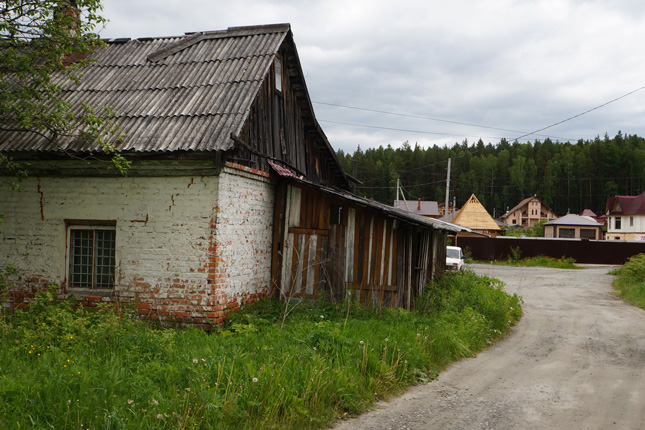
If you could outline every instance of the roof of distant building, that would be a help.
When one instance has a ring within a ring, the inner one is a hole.
[[[545,226],[552,225],[582,226],[595,227],[599,227],[603,225],[599,223],[592,218],[587,216],[583,216],[572,214],[568,214],[564,216],[551,221],[544,224]]]
[[[607,215],[645,215],[645,192],[635,196],[626,196],[618,195],[608,198],[606,209]]]
[[[411,213],[424,216],[439,216],[438,202],[434,201],[425,201],[419,200],[415,201],[395,200],[393,205],[395,208],[405,210]]]

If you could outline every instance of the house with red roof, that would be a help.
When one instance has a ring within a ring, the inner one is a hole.
[[[610,240],[641,241],[645,240],[645,192],[635,196],[622,196],[618,195],[608,198],[605,212],[608,219],[606,239]]]

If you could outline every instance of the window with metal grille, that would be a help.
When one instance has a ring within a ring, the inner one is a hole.
[[[115,276],[115,243],[116,233],[114,228],[79,226],[69,229],[69,287],[76,287],[98,289],[114,288]]]

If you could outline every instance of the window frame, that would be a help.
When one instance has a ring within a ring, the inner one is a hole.
[[[115,289],[117,276],[116,239],[116,221],[92,221],[88,220],[76,221],[72,221],[66,220],[67,225],[66,240],[66,283],[67,287],[74,290],[111,291]],[[75,264],[74,259],[75,256],[73,240],[74,232],[80,232],[83,231],[88,231],[92,232],[91,239],[91,267],[89,275],[91,279],[89,283],[81,282],[75,286],[74,276],[78,273],[74,268]],[[111,249],[111,255],[101,255],[97,250],[97,231],[109,231],[114,232],[113,236],[110,238],[111,246],[107,248],[109,254]],[[99,273],[96,268],[102,264],[98,261],[102,256],[111,259],[111,265],[107,265],[111,269],[111,273],[106,274],[112,276],[111,285],[107,286],[97,280],[98,276],[105,275],[105,273]]]
[[[558,229],[558,238],[564,238],[568,239],[575,238],[575,228],[571,228],[567,227],[563,228],[562,227]]]
[[[620,216],[616,216],[614,219],[614,229],[617,230],[621,230],[622,224],[622,217]]]
[[[276,54],[274,58],[274,65],[273,63],[274,68],[275,86],[274,86],[276,91],[281,94],[283,93],[284,84],[283,77],[284,74],[283,69],[284,65],[282,60],[282,56],[280,54]]]

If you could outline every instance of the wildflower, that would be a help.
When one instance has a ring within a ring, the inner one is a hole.
[[[159,402],[155,399],[153,398],[151,402],[152,402],[153,405],[159,405]]]
[[[320,315],[320,318],[323,319],[324,319],[324,315]]]
[[[313,349],[315,351],[317,351],[317,347],[314,346]]]
[[[358,343],[361,345],[365,344],[364,343],[364,341],[362,340]]]
[[[388,338],[384,338],[386,339],[383,341],[388,342]]]
[[[134,403],[134,400],[132,399],[128,399],[127,402],[130,406],[132,403]]]
[[[158,419],[162,419],[163,417],[163,415],[159,413],[159,414],[156,415],[157,420]]]
[[[252,379],[253,383],[257,383],[258,382],[258,378],[256,377],[255,377]]]
[[[79,376],[81,372],[79,371],[77,373]]]
[[[190,392],[191,391],[190,387],[186,387],[185,390],[186,392]]]
[[[29,351],[28,351],[30,355],[32,352],[30,349]]]
[[[196,364],[200,361],[196,358],[195,358],[192,360],[194,364]]]

